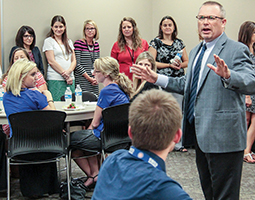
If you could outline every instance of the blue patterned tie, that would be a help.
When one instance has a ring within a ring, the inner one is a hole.
[[[196,64],[194,68],[193,78],[192,82],[192,86],[190,92],[188,106],[187,114],[186,116],[191,125],[194,119],[194,105],[196,97],[198,81],[199,79],[199,74],[200,72],[202,59],[205,51],[207,47],[206,48],[206,44],[204,44],[202,48],[201,52],[197,60]]]

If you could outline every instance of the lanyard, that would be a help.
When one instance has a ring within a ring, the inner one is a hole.
[[[146,162],[150,164],[154,167],[160,170],[162,170],[160,166],[157,162],[158,161],[156,161],[147,154],[141,151],[133,146],[131,146],[129,150],[129,154],[133,155],[133,156]]]
[[[93,41],[93,46],[92,53],[87,42],[87,40],[85,40],[86,45],[88,50],[89,51],[92,64],[92,70],[93,68],[93,64],[95,59],[93,58],[95,58],[94,53],[94,43]]]
[[[126,44],[126,46],[127,48],[131,58],[132,62],[133,65],[134,63],[134,50],[132,48],[132,55],[129,48]]]

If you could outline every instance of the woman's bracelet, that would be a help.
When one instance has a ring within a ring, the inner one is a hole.
[[[49,104],[50,102],[54,103],[54,101],[52,100],[47,101]]]

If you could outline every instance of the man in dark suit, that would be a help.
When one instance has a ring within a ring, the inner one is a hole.
[[[198,33],[205,40],[190,51],[189,62],[186,77],[177,78],[171,78],[159,75],[147,68],[143,68],[139,66],[132,67],[132,71],[138,77],[154,83],[163,87],[168,91],[184,94],[183,139],[183,145],[195,144],[196,150],[196,161],[201,184],[206,199],[239,199],[239,195],[243,160],[243,151],[246,145],[245,94],[255,94],[255,74],[252,68],[252,63],[249,57],[249,52],[248,48],[240,43],[230,40],[224,32],[226,22],[225,15],[225,11],[220,3],[212,1],[206,1],[200,8],[197,16],[198,22]]]

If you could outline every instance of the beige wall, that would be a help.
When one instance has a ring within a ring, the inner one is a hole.
[[[2,59],[2,53],[1,49],[2,45],[1,44],[2,44],[1,40],[2,42],[1,37],[1,14],[0,16],[0,65],[1,67]]]
[[[199,8],[205,0],[159,0],[161,1],[152,0],[152,11],[153,15],[152,18],[153,36],[157,35],[158,29],[158,25],[162,17],[166,15],[171,15],[175,20],[177,24],[179,33],[178,37],[182,39],[186,45],[188,52],[198,43],[197,28],[197,21],[195,17],[198,13]],[[226,28],[226,33],[232,40],[237,40],[238,33],[240,25],[245,21],[250,20],[255,21],[254,11],[255,5],[255,0],[247,0],[243,1],[239,0],[217,0],[222,4],[226,11],[226,17],[227,21]]]
[[[57,14],[63,15],[67,23],[68,37],[74,41],[82,37],[82,32],[83,22],[88,19],[93,19],[99,27],[100,37],[99,41],[101,50],[101,56],[105,56],[110,54],[111,47],[116,40],[120,21],[125,16],[132,16],[136,21],[142,37],[148,41],[148,42],[157,35],[158,29],[158,24],[162,17],[166,15],[170,15],[176,20],[179,31],[179,37],[183,40],[187,47],[188,52],[198,43],[197,30],[197,22],[195,18],[199,8],[204,1],[202,0],[112,0],[3,0],[3,19],[4,37],[3,41],[4,51],[3,53],[5,69],[8,64],[8,58],[11,47],[15,45],[14,39],[19,27],[23,25],[29,25],[35,29],[37,38],[37,46],[41,49],[46,35],[50,28],[50,22],[52,17]],[[226,32],[229,37],[236,41],[238,30],[242,22],[249,20],[255,21],[254,16],[255,0],[246,0],[245,2],[238,0],[220,0],[227,12],[227,19]]]
[[[15,36],[19,28],[23,25],[29,25],[35,30],[37,39],[36,44],[41,50],[42,48],[43,42],[49,30],[52,17],[57,14],[64,16],[67,24],[67,30],[68,36],[73,42],[78,39],[82,38],[82,34],[83,22],[88,19],[92,19],[98,24],[100,36],[99,41],[101,52],[101,56],[105,56],[110,55],[110,51],[114,42],[116,41],[118,32],[119,23],[124,16],[131,16],[136,20],[138,27],[143,38],[150,40],[151,36],[150,32],[152,28],[151,22],[152,20],[150,13],[152,12],[151,5],[151,1],[145,0],[127,0],[129,1],[121,0],[3,0],[4,30],[4,62],[5,66],[8,66],[8,58],[11,47],[15,45]]]

